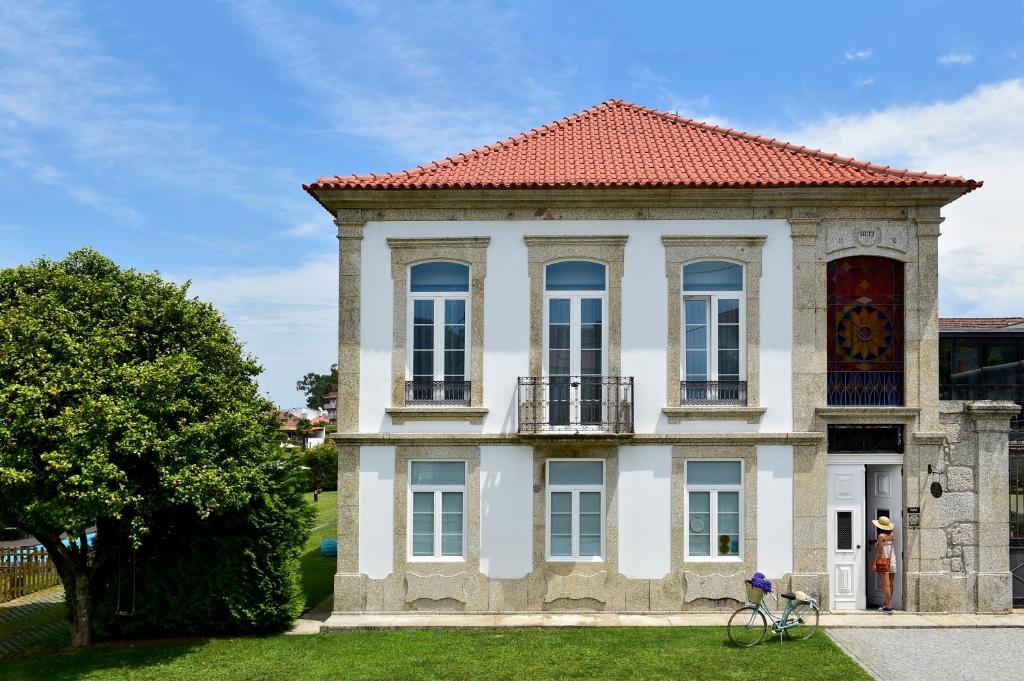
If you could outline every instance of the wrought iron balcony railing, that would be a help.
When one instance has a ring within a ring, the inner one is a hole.
[[[904,402],[904,375],[902,371],[880,372],[838,371],[829,371],[827,377],[827,403],[831,406],[902,406]]]
[[[576,432],[580,431],[623,434],[633,433],[634,426],[633,377],[607,376],[555,376],[551,377],[520,377],[517,382],[518,425],[520,433],[559,432]]]
[[[469,406],[471,398],[471,381],[407,381],[405,385],[405,401],[407,405],[458,406]]]
[[[680,400],[683,405],[722,405],[747,406],[747,381],[692,381],[688,380],[680,382]]]

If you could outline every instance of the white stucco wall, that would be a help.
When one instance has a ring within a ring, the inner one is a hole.
[[[394,570],[394,500],[395,446],[365,446],[360,449],[359,464],[359,572],[377,580],[388,576]]]
[[[789,223],[784,220],[670,220],[662,221],[594,221],[370,222],[365,226],[362,253],[360,428],[362,432],[515,432],[515,398],[517,378],[528,374],[529,332],[529,283],[524,235],[628,235],[622,291],[622,373],[635,377],[635,415],[637,432],[789,431],[792,423],[791,364],[792,332],[792,255]],[[765,235],[760,307],[761,323],[761,405],[768,408],[760,425],[741,422],[686,422],[670,426],[662,413],[666,391],[667,285],[662,235],[717,235]],[[484,404],[490,411],[482,426],[461,422],[412,422],[394,426],[383,410],[390,405],[393,293],[387,237],[437,237],[441,236],[491,236],[485,285]]]
[[[793,571],[793,485],[794,474],[793,447],[788,445],[757,445],[757,530],[758,570],[771,577],[778,577]]]
[[[663,577],[671,571],[671,445],[653,446],[619,446],[618,513],[619,570],[627,578],[644,579],[655,579]]]
[[[532,571],[533,493],[533,452],[530,446],[485,446],[480,446],[480,570],[491,578],[511,579],[524,577]]]

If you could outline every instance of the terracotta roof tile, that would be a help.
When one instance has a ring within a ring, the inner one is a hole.
[[[613,99],[568,117],[496,143],[409,170],[393,173],[324,177],[304,188],[311,194],[322,189],[564,188],[572,187],[681,187],[724,188],[838,186],[950,186],[973,190],[983,183],[960,177],[894,169],[701,122]]]
[[[939,330],[997,330],[1024,324],[1024,317],[1008,317],[1006,318],[939,318]]]

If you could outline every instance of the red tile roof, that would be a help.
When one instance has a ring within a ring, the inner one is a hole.
[[[938,322],[940,330],[997,330],[1019,325],[1024,325],[1024,317],[1010,317],[1006,318],[940,318]]]
[[[950,186],[973,190],[983,183],[966,178],[889,168],[697,121],[613,99],[576,114],[491,145],[416,168],[394,173],[325,177],[304,188],[313,196],[320,189],[419,189],[615,187],[675,187],[720,188],[856,186],[885,187],[914,186]]]

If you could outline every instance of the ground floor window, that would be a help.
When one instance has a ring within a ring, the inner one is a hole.
[[[604,556],[604,460],[548,460],[547,465],[547,555],[549,560],[560,561],[601,561]]]
[[[684,539],[687,559],[696,560],[742,560],[743,486],[743,462],[736,460],[688,460],[686,464],[685,479],[686,518]]]
[[[409,537],[411,559],[458,560],[465,557],[465,525],[466,465],[464,461],[411,461],[409,473],[410,486]]]

